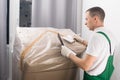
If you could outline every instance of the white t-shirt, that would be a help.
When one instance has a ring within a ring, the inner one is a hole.
[[[115,41],[112,34],[103,27],[98,27],[100,28],[95,29],[93,34],[89,42],[88,41],[88,46],[86,50],[86,54],[88,54],[96,57],[97,58],[93,65],[90,69],[90,70],[86,72],[90,75],[97,75],[101,74],[104,70],[106,66],[108,58],[110,54],[110,48],[109,43],[106,37],[103,35],[99,33],[96,32],[101,31],[105,33],[109,38],[111,42],[111,50],[112,54],[113,54],[115,47]]]

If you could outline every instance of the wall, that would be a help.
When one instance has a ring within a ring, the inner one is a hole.
[[[20,2],[19,4],[20,0],[10,0],[10,4],[9,2],[10,6],[9,19],[9,28],[10,26],[9,30],[10,28],[9,35],[9,80],[12,80],[12,59],[13,47],[15,36],[16,31],[16,27],[20,26],[19,25],[19,10]],[[13,76],[14,76],[14,75],[13,74]]]
[[[76,28],[77,24],[76,26],[77,20],[76,22],[77,18],[77,11],[75,10],[77,10],[76,6],[77,8],[76,3],[77,5],[77,0],[32,0],[32,25],[30,26],[35,27],[48,27],[63,28],[67,28],[71,29],[75,32],[77,32]]]
[[[6,29],[7,31],[6,26],[7,11],[7,0],[0,0],[0,80],[7,80],[8,78],[8,54],[6,48],[7,48],[6,43]]]
[[[84,24],[85,22],[85,11],[89,8],[95,6],[99,6],[103,8],[105,10],[106,14],[105,23],[105,28],[106,26],[109,30],[113,31],[112,32],[115,36],[118,43],[117,48],[115,52],[115,60],[114,62],[115,66],[115,70],[112,76],[111,80],[119,80],[120,78],[119,74],[118,76],[120,69],[120,62],[119,64],[120,58],[119,59],[120,53],[119,55],[120,51],[120,39],[119,37],[120,33],[119,29],[120,25],[120,14],[119,16],[120,12],[120,9],[118,9],[120,6],[120,1],[118,0],[91,0],[93,1],[89,0],[83,0],[83,9],[82,7],[83,11],[82,16],[83,16],[82,21],[83,25],[82,23],[82,36],[87,40],[88,40],[91,32],[90,32]]]

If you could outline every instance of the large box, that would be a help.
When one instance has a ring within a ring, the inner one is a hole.
[[[13,60],[13,80],[74,80],[76,76],[76,74],[77,66],[70,60],[65,57],[62,56],[60,50],[61,52],[61,44],[57,35],[59,32],[61,36],[72,35],[70,36],[76,35],[74,32],[69,29],[64,29],[46,28],[17,28],[17,32],[16,34],[14,47]],[[79,42],[75,41],[72,43],[66,42],[68,41],[63,40],[64,44],[71,49],[77,53],[78,55],[82,53],[86,48],[86,46],[85,46]]]

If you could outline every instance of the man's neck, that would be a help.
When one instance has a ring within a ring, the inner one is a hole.
[[[96,29],[95,27],[93,31],[98,28],[103,27],[104,27],[102,24],[101,26],[97,26]]]

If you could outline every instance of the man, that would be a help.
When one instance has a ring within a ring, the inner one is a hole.
[[[113,62],[113,54],[115,47],[115,42],[113,36],[109,31],[104,28],[104,23],[105,13],[103,9],[99,7],[93,7],[89,9],[86,12],[86,21],[85,25],[91,30],[94,31],[94,32],[90,40],[89,39],[87,46],[88,44],[85,54],[86,55],[82,58],[80,58],[76,56],[76,53],[75,53],[71,50],[65,46],[62,46],[61,53],[64,56],[72,60],[76,65],[84,70],[84,80],[110,80],[110,78],[112,74],[114,69]]]

